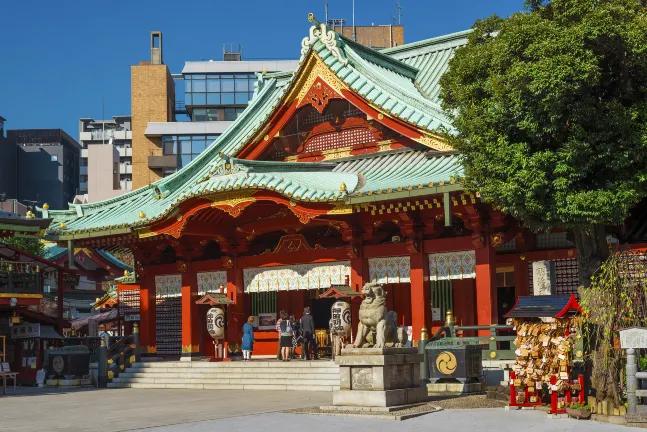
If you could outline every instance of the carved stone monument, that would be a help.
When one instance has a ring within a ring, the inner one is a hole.
[[[340,367],[340,390],[333,392],[333,407],[340,409],[352,407],[370,407],[387,410],[391,407],[397,407],[425,402],[427,398],[427,388],[421,387],[420,374],[420,365],[423,360],[423,354],[419,354],[417,348],[402,348],[403,340],[402,330],[397,328],[394,312],[387,312],[385,301],[386,293],[381,285],[374,283],[368,283],[363,288],[362,293],[365,297],[360,307],[358,333],[354,343],[341,351],[341,355],[336,357],[335,361]]]
[[[340,390],[333,392],[333,406],[391,407],[419,403],[427,400],[427,388],[421,387],[420,374],[420,364],[423,358],[416,348],[349,348],[343,350],[340,356],[336,357],[336,362],[340,367]]]

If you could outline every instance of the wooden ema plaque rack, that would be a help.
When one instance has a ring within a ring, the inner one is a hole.
[[[506,316],[517,329],[516,348],[516,365],[510,375],[510,407],[533,407],[542,405],[541,393],[543,385],[547,385],[551,400],[551,414],[565,413],[565,407],[573,402],[575,397],[580,404],[584,404],[584,379],[580,374],[575,381],[571,379],[573,361],[582,361],[580,322],[581,308],[573,295],[520,297],[511,311]]]

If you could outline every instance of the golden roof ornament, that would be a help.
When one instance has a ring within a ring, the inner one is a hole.
[[[139,216],[140,219],[144,219],[146,216],[145,212],[141,211],[140,211],[138,216]]]
[[[61,223],[59,226],[59,229],[63,230],[67,228],[67,227],[65,223]]]
[[[43,210],[48,210],[49,208],[49,207],[48,203],[44,203],[42,207]]]
[[[129,270],[124,270],[124,276],[126,276],[126,277],[130,275],[130,274]]]
[[[34,213],[30,210],[28,211],[27,212],[25,216],[26,218],[31,219],[35,217]]]
[[[343,181],[340,185],[339,189],[341,192],[345,192],[347,191],[347,187],[345,183]]]

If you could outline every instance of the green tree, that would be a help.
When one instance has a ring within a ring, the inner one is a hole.
[[[647,124],[647,20],[644,0],[528,0],[527,10],[504,19],[494,16],[475,23],[467,45],[457,51],[441,81],[443,106],[452,116],[455,130],[447,137],[464,159],[466,189],[479,192],[485,201],[520,220],[529,228],[536,230],[564,227],[572,233],[577,248],[582,285],[589,286],[591,277],[608,254],[604,225],[622,224],[630,209],[646,196]]]
[[[0,242],[10,245],[30,253],[37,256],[43,256],[44,250],[44,246],[40,239],[33,238],[15,237],[10,237],[6,238],[0,239]]]

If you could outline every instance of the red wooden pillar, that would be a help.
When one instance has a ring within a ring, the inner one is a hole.
[[[199,338],[199,326],[204,323],[199,323],[199,311],[196,302],[198,298],[197,275],[191,263],[189,262],[186,270],[182,275],[181,301],[182,315],[182,352],[181,356],[183,360],[198,359],[203,351],[203,346],[201,350]]]
[[[482,248],[476,249],[475,253],[476,263],[476,288],[477,310],[477,325],[486,325],[497,324],[497,297],[496,274],[495,249],[490,245],[488,240],[488,244]],[[489,336],[489,330],[480,331],[480,336]]]
[[[242,327],[245,323],[247,319],[244,291],[244,285],[243,268],[238,268],[236,259],[233,268],[227,270],[227,297],[236,303],[228,306],[227,317],[227,328],[226,339],[229,345],[241,344],[242,340]]]
[[[63,317],[64,307],[64,273],[60,268],[58,271],[58,278],[57,285],[58,283],[57,292],[57,329],[59,334],[63,334],[64,321]]]
[[[156,354],[156,328],[155,309],[155,290],[154,275],[140,275],[140,341],[142,354]]]
[[[515,291],[515,297],[524,296],[528,296],[529,294],[528,266],[528,262],[524,260],[516,260],[514,267]]]
[[[368,259],[362,258],[354,258],[350,260],[351,271],[350,278],[350,285],[352,289],[360,293],[364,285],[369,279],[369,270]],[[357,333],[357,328],[359,321],[359,310],[361,303],[361,297],[358,296],[351,300],[351,314],[352,334],[353,339]]]
[[[427,254],[421,252],[410,255],[410,260],[411,268],[410,272],[411,290],[412,337],[414,344],[420,339],[420,333],[423,326],[430,332],[432,326],[431,305],[431,290],[429,280],[429,262]]]

